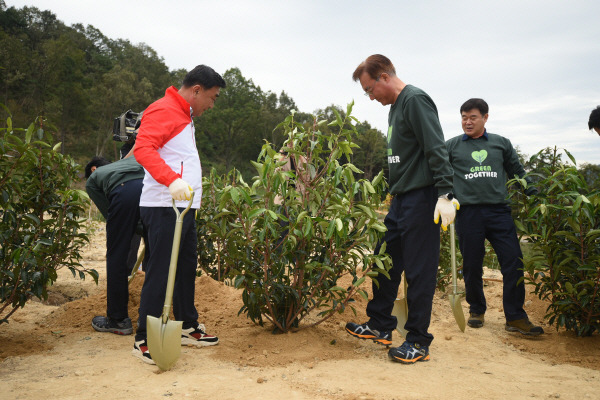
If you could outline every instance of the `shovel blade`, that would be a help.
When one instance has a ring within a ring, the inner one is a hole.
[[[466,325],[464,313],[462,307],[461,300],[461,296],[457,294],[449,294],[449,298],[454,317],[461,331],[464,332]]]
[[[399,299],[395,299],[394,306],[391,314],[397,318],[397,323],[396,330],[402,337],[406,338],[407,332],[404,327],[407,321],[408,315],[408,308],[406,298]]]
[[[180,356],[181,348],[182,322],[169,320],[165,323],[162,322],[162,318],[158,318],[148,315],[147,318],[147,333],[148,349],[152,359],[160,369],[164,371],[168,370],[173,366]]]

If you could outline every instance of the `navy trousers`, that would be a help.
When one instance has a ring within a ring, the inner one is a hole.
[[[162,314],[165,298],[176,218],[174,208],[160,207],[140,207],[140,213],[144,228],[144,240],[146,248],[145,259],[145,280],[142,288],[139,311],[138,327],[136,333],[136,341],[146,339],[146,316],[150,315],[158,318]],[[195,283],[197,264],[197,235],[195,221],[195,210],[191,209],[184,216],[179,250],[176,276],[173,295],[173,313],[177,321],[183,321],[183,329],[196,326],[198,315],[194,302],[195,292]]]
[[[128,277],[131,271],[127,261],[131,241],[134,236],[138,221],[140,217],[139,210],[139,202],[143,184],[143,179],[135,179],[124,183],[113,189],[108,196],[109,202],[108,214],[106,226],[107,234],[107,252],[106,256],[107,276],[107,316],[118,321],[128,317],[128,301],[129,297],[128,286]]]
[[[436,277],[439,260],[440,240],[439,225],[434,224],[433,219],[434,210],[437,199],[437,190],[433,185],[395,196],[384,222],[387,228],[384,238],[387,253],[391,256],[393,263],[389,279],[382,275],[377,277],[379,286],[373,283],[373,298],[367,305],[368,324],[372,329],[391,331],[397,327],[397,318],[391,315],[403,271],[406,277],[408,286],[407,291],[408,319],[404,327],[408,332],[406,340],[429,346],[434,336],[428,332],[431,316],[433,298],[436,286]],[[380,243],[376,248],[375,253],[379,253]]]
[[[502,203],[497,205],[470,205],[462,206],[457,214],[456,230],[459,237],[459,244],[463,259],[463,272],[466,290],[466,299],[470,306],[470,313],[483,314],[487,308],[483,287],[483,261],[485,253],[485,238],[489,241],[497,256],[503,277],[503,306],[506,320],[511,321],[528,317],[523,308],[525,293],[524,284],[518,280],[523,277],[523,271],[522,254],[510,208]]]
[[[127,263],[129,270],[132,271],[137,261],[139,248],[141,241],[141,236],[137,232],[133,237],[130,243],[130,249],[128,254]],[[142,269],[143,267],[143,262],[142,265]]]

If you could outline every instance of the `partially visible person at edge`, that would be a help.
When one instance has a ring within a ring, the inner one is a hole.
[[[388,346],[392,345],[392,331],[397,327],[397,320],[392,312],[403,270],[407,281],[408,318],[404,327],[408,332],[403,345],[389,349],[388,355],[394,361],[409,364],[430,359],[429,347],[434,337],[428,332],[436,283],[436,275],[439,262],[440,234],[439,218],[444,229],[453,222],[458,204],[453,195],[452,168],[449,162],[436,106],[431,98],[422,90],[399,79],[392,63],[386,56],[376,54],[370,56],[356,68],[353,74],[354,81],[359,81],[366,95],[372,100],[377,100],[384,106],[391,105],[388,120],[389,126],[387,135],[389,174],[389,190],[394,197],[384,221],[387,231],[383,239],[393,264],[389,279],[380,274],[377,278],[379,285],[373,284],[373,297],[367,305],[368,322],[360,324],[349,322],[346,326],[347,332],[356,337]],[[382,243],[379,243],[374,252],[378,253]]]
[[[188,206],[192,189],[195,193],[191,211],[184,215],[173,300],[173,312],[176,320],[182,321],[182,345],[204,346],[217,345],[218,337],[207,334],[205,326],[198,323],[198,313],[194,304],[196,271],[197,267],[197,241],[194,210],[199,208],[202,195],[202,174],[200,160],[195,142],[193,117],[198,117],[211,108],[226,84],[222,77],[210,67],[200,64],[187,74],[180,89],[173,87],[167,89],[164,97],[151,104],[144,112],[134,148],[134,156],[146,170],[140,202],[140,211],[145,233],[144,238],[147,258],[145,279],[141,294],[138,325],[132,354],[147,363],[154,364],[147,346],[146,315],[160,317],[164,303],[176,219],[171,200],[176,200],[177,207],[182,209]]]
[[[506,320],[505,329],[512,332],[519,332],[525,335],[539,335],[544,332],[542,328],[531,323],[524,309],[525,290],[524,283],[520,281],[523,277],[522,254],[515,226],[508,203],[507,180],[517,176],[522,178],[526,173],[509,139],[486,131],[485,125],[488,119],[488,105],[483,99],[473,98],[466,101],[460,108],[463,134],[446,141],[450,161],[454,170],[454,189],[461,202],[461,207],[457,214],[456,228],[463,260],[463,272],[466,291],[466,299],[470,307],[470,314],[467,324],[473,328],[483,327],[486,302],[483,289],[483,261],[485,253],[485,239],[489,241],[497,256],[503,277],[503,307]],[[527,196],[538,191],[532,185],[526,192]]]
[[[129,252],[127,256],[127,264],[130,268],[130,272],[135,265],[137,261],[139,249],[141,242],[141,234],[136,232],[131,240]],[[138,114],[138,121],[135,128],[134,134],[129,141],[125,142],[120,149],[120,159],[128,158],[133,156],[133,149],[135,145],[135,137],[139,128],[139,121],[143,115],[143,111]],[[141,269],[145,271],[145,266],[143,263]]]
[[[600,106],[597,106],[590,114],[588,124],[589,130],[594,130],[599,136],[600,134]]]
[[[129,265],[127,256],[130,251],[132,239],[136,233],[140,217],[139,206],[144,170],[133,156],[113,163],[101,157],[95,157],[85,166],[86,190],[90,197],[106,220],[106,243],[107,307],[106,316],[95,316],[92,320],[92,326],[96,331],[127,335],[132,334],[133,330],[131,321],[128,315],[128,276],[131,272],[134,265]]]

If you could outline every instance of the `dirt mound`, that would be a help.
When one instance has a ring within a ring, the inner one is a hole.
[[[196,278],[195,297],[195,304],[199,314],[199,322],[204,323],[208,332],[218,335],[220,339],[219,352],[214,356],[221,360],[234,362],[243,366],[267,366],[286,365],[294,362],[309,363],[330,358],[355,358],[359,355],[354,350],[355,342],[344,334],[343,329],[347,315],[336,315],[321,325],[314,328],[304,329],[296,333],[272,334],[273,327],[267,320],[264,327],[256,325],[243,314],[238,315],[242,304],[241,291],[205,276]],[[75,300],[59,306],[47,316],[40,326],[50,328],[57,336],[76,332],[91,333],[91,318],[95,315],[105,315],[106,303],[106,293],[100,293]],[[129,314],[135,328],[138,317],[139,300],[144,276],[143,272],[138,274],[130,285]],[[357,310],[362,312],[361,320],[365,318],[364,309],[366,304],[362,300],[357,306]],[[49,349],[49,345],[45,345],[40,351]]]

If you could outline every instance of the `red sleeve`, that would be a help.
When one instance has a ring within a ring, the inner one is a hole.
[[[173,116],[173,110],[162,108],[155,108],[153,109],[148,109],[144,112],[136,140],[134,151],[134,155],[136,159],[151,175],[157,182],[168,187],[175,180],[181,176],[172,170],[161,157],[157,150],[164,146],[169,140],[181,132],[189,122]]]

